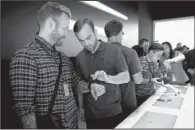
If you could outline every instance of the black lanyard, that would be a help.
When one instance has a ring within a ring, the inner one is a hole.
[[[50,116],[52,114],[52,110],[54,103],[56,99],[57,94],[59,87],[60,77],[62,73],[62,59],[61,54],[59,51],[58,54],[60,62],[58,67],[59,71],[58,76],[56,80],[55,86],[52,98],[51,99],[51,103],[50,101],[48,113]],[[42,49],[43,47],[44,49],[52,58],[52,60],[53,58],[55,62],[55,60],[52,56],[48,51],[48,50],[45,49],[40,41],[36,40],[39,45],[41,45]],[[53,47],[55,47],[54,45]]]

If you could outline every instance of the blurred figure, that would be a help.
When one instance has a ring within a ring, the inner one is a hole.
[[[126,47],[121,44],[123,35],[123,25],[120,21],[114,20],[112,20],[107,23],[104,28],[105,32],[106,35],[108,39],[108,43],[115,45],[121,50],[125,59],[129,69],[130,77],[132,78],[130,82],[129,83],[120,85],[121,89],[122,100],[121,102],[123,110],[123,115],[124,115],[123,119],[125,118],[133,112],[137,107],[137,103],[135,91],[135,84],[140,84],[142,81],[141,66],[136,51],[130,48]]]
[[[159,63],[162,67],[168,65],[168,67],[163,69],[167,72],[164,73],[164,77],[165,76],[169,79],[166,79],[170,81],[168,82],[172,81],[173,73],[172,73],[170,64],[165,64],[164,61],[168,59],[172,59],[174,57],[174,53],[172,49],[172,45],[168,42],[164,42],[162,43],[164,50],[163,54],[159,61]],[[168,68],[170,69],[167,69]]]
[[[179,47],[179,48],[174,49],[174,58],[165,60],[165,63],[167,63],[171,65],[171,70],[173,73],[173,81],[177,81],[178,84],[185,84],[185,83],[188,79],[188,77],[185,72],[183,68],[183,66],[182,62],[185,58],[185,56],[183,54],[183,47]]]
[[[157,78],[158,79],[162,77],[162,73],[160,67],[159,69],[159,65],[158,60],[162,57],[163,51],[164,49],[162,45],[158,43],[154,43],[152,44],[151,44],[148,50],[149,51],[147,55],[139,58],[142,68],[143,81],[140,85],[136,85],[136,94],[137,98],[138,106],[142,104],[144,102],[156,91],[155,84],[158,84]]]
[[[146,39],[141,39],[139,42],[139,44],[132,47],[137,53],[139,58],[140,57],[145,56],[147,54],[149,45],[149,41]]]
[[[183,45],[183,54],[186,54],[188,50],[186,45]]]
[[[178,43],[176,46],[176,48],[178,48],[182,47],[182,43]]]
[[[172,47],[172,45],[168,42],[164,42],[162,43],[164,50],[164,52],[162,58],[164,58],[166,61],[166,59],[170,59],[174,57],[174,53]]]
[[[193,50],[189,50],[185,55],[185,59],[184,62],[185,66],[184,69],[188,75],[189,79],[186,83],[191,83],[191,85],[194,85],[194,81],[195,77],[194,78],[195,63],[195,56],[194,58],[195,53],[195,49],[191,49]]]
[[[187,48],[187,52],[190,50],[188,46]]]

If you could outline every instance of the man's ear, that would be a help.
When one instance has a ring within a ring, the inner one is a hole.
[[[56,26],[56,23],[51,17],[47,19],[45,23],[46,25],[46,30],[50,33],[51,33],[55,30]]]

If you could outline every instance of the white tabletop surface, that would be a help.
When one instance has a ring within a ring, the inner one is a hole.
[[[182,105],[180,109],[176,109],[165,107],[157,106],[153,106],[153,105],[156,101],[162,94],[162,93],[166,91],[166,88],[162,87],[159,88],[154,95],[153,95],[148,99],[140,106],[130,115],[117,126],[116,129],[119,128],[132,128],[141,117],[147,112],[152,112],[171,115],[176,115],[177,117],[176,121],[173,128],[194,128],[194,86],[181,86],[187,88],[187,92],[184,94],[179,95],[184,98]]]

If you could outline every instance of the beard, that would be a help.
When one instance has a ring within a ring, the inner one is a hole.
[[[94,42],[94,43],[88,46],[86,46],[86,49],[90,51],[94,51],[96,47],[98,42],[96,38]]]
[[[56,44],[54,45],[58,46],[62,46],[64,42],[65,38],[65,36],[61,36],[63,37],[59,37],[56,41]]]
[[[57,29],[51,34],[51,36],[52,40],[56,46],[62,46],[66,37],[65,36],[61,36]]]

